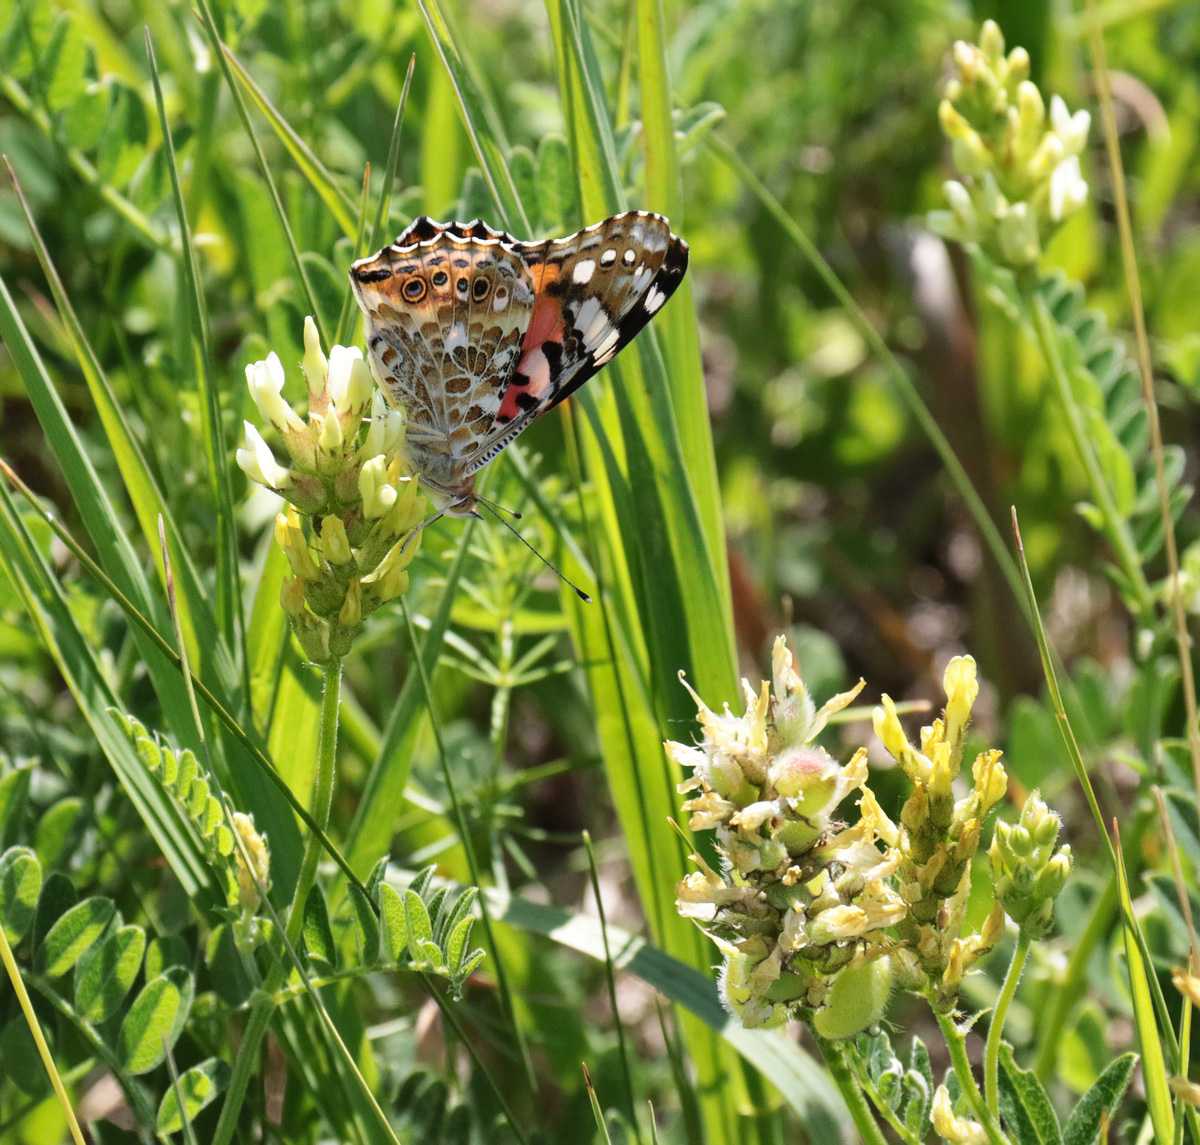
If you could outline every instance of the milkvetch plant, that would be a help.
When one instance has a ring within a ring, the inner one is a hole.
[[[847,708],[864,683],[816,707],[781,636],[773,652],[773,680],[756,690],[743,681],[744,714],[713,712],[696,693],[700,742],[667,742],[666,753],[688,775],[679,786],[692,831],[714,830],[720,871],[694,853],[697,870],[677,886],[677,910],[697,923],[721,951],[720,995],[746,1027],[772,1027],[798,1017],[811,1025],[840,1084],[862,1087],[889,1121],[894,1112],[871,1075],[885,1051],[870,1041],[839,1046],[884,1017],[893,987],[916,992],[930,1003],[948,1042],[957,1080],[957,1100],[945,1086],[918,1085],[904,1100],[917,1124],[928,1118],[937,1134],[952,1142],[986,1141],[1003,1132],[994,1103],[1005,1003],[991,1021],[985,1067],[986,1100],[966,1063],[963,1040],[967,1026],[955,1022],[964,975],[1003,938],[1006,916],[1018,925],[1020,937],[1005,989],[1014,988],[1032,941],[1048,935],[1055,901],[1071,869],[1071,848],[1057,845],[1061,821],[1034,793],[1026,800],[1016,824],[995,824],[989,865],[977,860],[990,813],[1006,795],[1007,775],[995,748],[976,754],[966,783],[963,768],[971,713],[979,692],[975,662],[970,656],[955,656],[944,671],[945,710],[910,743],[893,702],[885,695],[873,715],[874,730],[912,787],[896,822],[885,813],[871,787],[865,746],[840,765],[816,740],[833,716]],[[972,879],[989,877],[993,906],[976,928],[968,924]],[[857,792],[857,816],[842,804]]]

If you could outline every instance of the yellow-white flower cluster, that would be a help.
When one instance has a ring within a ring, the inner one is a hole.
[[[938,110],[942,128],[950,140],[954,162],[963,178],[943,185],[949,209],[930,212],[929,225],[946,238],[979,245],[999,264],[1015,268],[1032,266],[1040,258],[1045,243],[1061,223],[1085,204],[1089,189],[1079,166],[1090,126],[1090,115],[1083,109],[1072,114],[1058,95],[1052,96],[1048,113],[1040,90],[1029,80],[1030,60],[1020,46],[1005,54],[1005,42],[997,25],[989,20],[983,24],[978,45],[957,41],[953,53],[955,72]]]
[[[1004,913],[998,902],[977,934],[963,935],[972,863],[979,846],[985,817],[1006,791],[1007,779],[998,749],[981,752],[972,763],[972,787],[957,800],[952,787],[962,768],[967,726],[978,692],[975,661],[969,655],[952,658],[945,671],[943,682],[947,697],[944,718],[921,730],[920,750],[908,742],[891,699],[885,695],[874,713],[874,731],[914,787],[896,826],[886,821],[880,832],[898,851],[899,892],[908,909],[896,932],[906,943],[896,962],[903,978],[911,984],[926,982],[932,986],[935,1005],[947,1011],[953,1007],[965,969],[993,947],[1003,933]]]
[[[366,615],[408,588],[407,568],[419,548],[419,534],[412,536],[425,515],[425,503],[403,463],[404,414],[386,405],[358,348],[335,345],[326,359],[315,324],[311,317],[305,321],[302,369],[309,391],[307,420],[282,397],[286,374],[276,353],[246,367],[247,384],[260,415],[277,432],[291,464],[281,465],[257,426],[245,421],[245,442],[236,459],[248,478],[281,494],[290,504],[277,518],[275,535],[293,571],[283,584],[280,600],[309,659],[319,664],[346,654]]]
[[[880,848],[881,811],[864,787],[867,776],[866,751],[861,748],[844,767],[814,742],[831,715],[848,706],[863,685],[837,696],[817,710],[795,669],[782,636],[775,642],[772,686],[765,681],[757,692],[744,682],[745,714],[713,713],[694,692],[703,739],[698,746],[667,742],[667,755],[690,775],[678,789],[694,795],[684,804],[692,830],[715,829],[722,865],[719,873],[694,854],[699,870],[677,885],[679,913],[696,920],[726,956],[721,985],[724,1000],[747,1026],[776,1026],[794,1012],[813,1017],[827,1006],[835,973],[873,963],[886,975],[886,958],[896,945],[886,932],[904,916],[906,908],[891,882],[901,855]],[[849,827],[834,817],[840,803],[855,791],[864,791],[858,821]],[[879,1005],[854,1028],[877,1018],[887,995],[887,987],[870,992]]]

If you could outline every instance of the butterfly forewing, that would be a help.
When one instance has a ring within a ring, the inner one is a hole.
[[[448,499],[444,511],[466,516],[474,511],[473,475],[538,416],[567,397],[628,344],[677,288],[687,268],[688,245],[671,233],[666,218],[645,212],[626,212],[561,239],[524,243],[479,221],[442,224],[424,217],[415,220],[390,247],[353,265],[350,276],[365,317],[370,361],[389,401],[407,410],[407,460],[433,490]]]

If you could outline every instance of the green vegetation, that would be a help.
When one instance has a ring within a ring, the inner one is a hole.
[[[0,738],[0,1142],[658,1142],[1200,1142],[1200,1089],[1187,1081],[1197,975],[1200,743],[1189,636],[1200,612],[1200,517],[1190,499],[1200,440],[1197,19],[1189,7],[1115,2],[1073,14],[1045,5],[748,3],[498,4],[251,0],[9,0],[0,19]],[[524,238],[562,235],[628,208],[663,212],[692,248],[685,282],[629,350],[478,474],[526,540],[595,598],[586,604],[496,521],[440,520],[400,548],[427,506],[403,477],[397,427],[341,346],[362,346],[347,270],[418,216],[484,220]]]

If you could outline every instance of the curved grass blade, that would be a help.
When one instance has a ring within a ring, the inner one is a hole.
[[[215,678],[226,688],[233,683],[232,665],[224,642],[198,641],[196,630],[213,631],[216,623],[188,547],[180,543],[178,531],[160,489],[68,297],[13,168],[5,156],[5,162],[40,263],[49,284],[55,305],[70,339],[147,544],[152,544],[156,520],[160,514],[170,525],[174,557],[181,572],[183,616],[190,651],[203,673],[210,664]],[[164,572],[160,561],[158,567],[160,578]]]
[[[245,625],[242,612],[239,565],[227,447],[223,436],[220,402],[215,380],[217,374],[212,356],[206,304],[177,166],[173,139],[164,104],[159,73],[148,28],[145,41],[179,228],[181,247],[180,263],[188,306],[193,371],[200,398],[201,430],[209,473],[210,496],[217,527],[216,610],[221,634],[233,658],[243,660]],[[248,702],[249,682],[242,663],[242,705]]]
[[[220,49],[237,79],[244,87],[302,173],[324,203],[347,238],[354,239],[356,232],[356,212],[354,203],[304,140],[290,125],[242,65],[232,50],[222,40]]]

